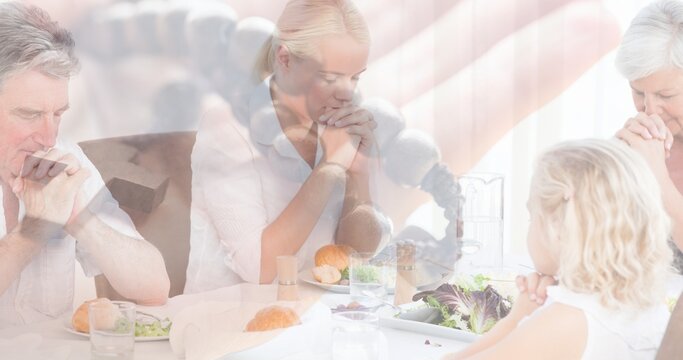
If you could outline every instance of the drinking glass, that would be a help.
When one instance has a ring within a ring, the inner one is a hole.
[[[89,304],[89,322],[91,349],[92,359],[132,359],[134,350],[136,313],[134,304],[129,302],[122,301],[102,302],[97,301]]]
[[[371,307],[379,305],[387,294],[387,265],[385,261],[381,259],[373,257],[374,253],[364,253],[352,253],[349,258],[349,278],[350,294],[352,299],[366,306]]]
[[[377,314],[371,312],[359,311],[350,311],[333,314],[332,360],[375,360],[380,358],[382,342],[381,335],[379,328],[379,318]]]

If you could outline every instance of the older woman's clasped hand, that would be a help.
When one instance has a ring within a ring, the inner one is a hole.
[[[642,155],[653,170],[656,176],[667,176],[667,170],[665,160],[669,155],[673,142],[673,134],[659,115],[653,114],[649,115],[640,111],[636,116],[627,120],[622,129],[617,132],[615,136],[619,139],[625,142],[632,148]]]
[[[673,134],[659,115],[655,114],[649,115],[643,112],[639,112],[635,117],[628,119],[621,130],[617,132],[616,137],[629,143],[634,140],[634,135],[640,136],[644,140],[661,140],[667,153],[667,155],[673,144]]]

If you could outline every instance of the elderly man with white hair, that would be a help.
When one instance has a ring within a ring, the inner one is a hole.
[[[87,275],[104,274],[116,290],[123,296],[148,305],[165,303],[168,297],[169,281],[162,256],[156,248],[144,240],[135,229],[129,217],[120,209],[92,164],[78,147],[62,143],[57,138],[60,117],[69,107],[68,89],[69,79],[79,67],[73,52],[74,43],[69,32],[61,28],[41,9],[19,2],[0,2],[0,178],[2,206],[0,212],[0,268],[0,327],[43,321],[70,312],[73,300],[75,259],[79,260]]]

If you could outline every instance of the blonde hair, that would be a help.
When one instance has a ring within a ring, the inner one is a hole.
[[[646,308],[664,300],[667,275],[671,271],[672,252],[667,243],[671,230],[670,219],[663,207],[660,188],[653,174],[642,157],[619,140],[598,140],[588,139],[562,143],[545,152],[538,160],[533,182],[531,201],[540,211],[549,247],[554,250],[559,262],[558,276],[560,284],[575,292],[597,294],[602,305],[611,308],[633,307]]]
[[[280,45],[286,46],[290,53],[299,58],[308,58],[316,54],[318,46],[317,40],[325,36],[346,34],[363,44],[369,44],[370,38],[367,25],[362,15],[353,3],[348,0],[291,0],[286,5],[277,23],[275,31],[270,40],[266,42],[259,55],[256,63],[255,74],[258,78],[263,79],[274,71],[274,67],[276,52]]]

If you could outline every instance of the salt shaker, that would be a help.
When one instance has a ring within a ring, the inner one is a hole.
[[[295,301],[299,300],[297,281],[297,256],[278,256],[276,259],[278,278],[278,286],[277,301]]]
[[[416,277],[415,254],[416,250],[415,245],[412,241],[408,240],[397,244],[396,251],[396,255],[397,259],[396,264],[396,283],[394,297],[394,304],[399,305],[412,302],[412,298],[416,291]]]

